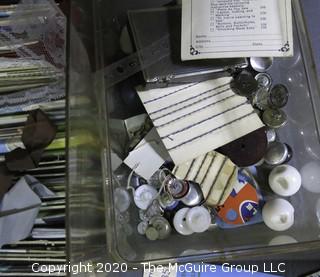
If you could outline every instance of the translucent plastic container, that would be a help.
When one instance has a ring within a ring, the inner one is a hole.
[[[71,16],[69,63],[69,187],[69,255],[72,261],[90,260],[95,261],[116,261],[136,265],[146,261],[165,263],[172,261],[186,262],[199,261],[220,261],[231,259],[254,257],[296,252],[320,248],[320,194],[313,193],[303,188],[295,195],[288,199],[295,208],[295,222],[293,227],[283,233],[270,230],[264,223],[229,230],[221,229],[214,225],[206,232],[185,237],[174,233],[166,240],[150,241],[138,234],[136,227],[139,221],[138,210],[132,202],[128,212],[121,214],[115,212],[114,191],[118,186],[126,187],[126,181],[130,170],[112,172],[111,166],[115,161],[110,149],[117,149],[118,153],[125,152],[123,147],[126,143],[124,130],[113,121],[117,119],[124,119],[143,112],[142,106],[133,96],[134,92],[130,88],[137,84],[131,73],[140,71],[133,64],[130,72],[124,71],[120,62],[127,57],[121,53],[119,41],[122,28],[127,22],[127,11],[136,9],[157,8],[171,1],[132,1],[128,0],[114,1],[90,1],[72,0],[72,6],[76,13]],[[288,124],[278,131],[280,140],[289,144],[293,150],[293,158],[289,163],[299,169],[311,161],[320,162],[320,143],[319,139],[320,115],[320,92],[299,0],[294,0],[294,58],[276,58],[270,72],[274,84],[281,83],[288,87],[290,94],[289,102],[284,109],[288,116]],[[267,189],[267,184],[262,182],[260,185],[267,200],[276,197]],[[75,143],[79,137],[86,137],[82,142]],[[110,76],[111,71],[119,74]]]

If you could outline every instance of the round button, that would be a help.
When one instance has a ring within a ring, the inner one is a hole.
[[[198,206],[193,208],[192,208],[187,212],[186,217],[186,222],[188,226],[192,231],[197,233],[201,233],[205,231],[210,227],[211,221],[211,216],[208,210],[202,206]]]
[[[301,186],[301,176],[297,169],[292,166],[288,165],[282,165],[275,167],[271,172],[268,178],[271,189],[278,195],[286,197],[291,196],[298,192]]]
[[[204,198],[203,193],[201,188],[198,184],[194,182],[188,181],[189,185],[189,190],[187,194],[181,199],[181,202],[185,204],[187,206],[191,207],[199,205],[203,200]]]
[[[284,111],[283,111],[279,109],[268,109],[264,111],[262,118],[263,118],[263,122],[269,127],[274,129],[279,128],[283,126],[287,123],[287,116]]]
[[[153,241],[158,239],[159,237],[159,232],[155,229],[157,228],[152,227],[148,227],[145,234],[146,234],[146,236],[148,239]]]
[[[264,158],[265,162],[270,165],[274,165],[273,166],[282,164],[286,162],[290,159],[292,155],[291,152],[291,148],[287,145],[283,143],[279,142],[273,142],[269,144],[266,154]]]
[[[266,87],[261,87],[253,94],[252,103],[253,106],[259,108],[257,109],[263,110],[267,109],[269,105],[268,102],[269,96],[269,92]]]
[[[150,225],[151,225],[158,231],[159,235],[159,239],[163,239],[168,238],[171,232],[171,228],[170,224],[166,218],[159,216],[155,216],[157,217],[153,217],[150,221]]]
[[[177,232],[183,235],[191,235],[193,232],[189,227],[186,222],[186,216],[190,208],[182,208],[176,213],[174,217],[173,222],[174,227]]]
[[[231,89],[237,94],[243,96],[249,97],[254,92],[258,89],[258,83],[251,73],[245,70],[244,70],[234,77],[230,84]]]
[[[176,199],[180,199],[185,196],[188,193],[189,189],[189,183],[183,180],[179,180],[170,176],[167,176],[165,181],[165,185],[170,194]]]
[[[218,152],[230,158],[233,163],[240,167],[245,167],[253,165],[260,161],[264,156],[266,152],[268,143],[265,128],[263,127],[240,138],[217,149]]]
[[[229,221],[234,221],[236,220],[238,216],[235,210],[232,209],[228,210],[228,211],[226,216]]]
[[[281,199],[275,199],[268,201],[263,207],[262,212],[262,216],[265,224],[271,229],[277,231],[284,231],[290,228],[294,223],[294,208],[287,200]]]
[[[139,223],[137,227],[137,230],[139,234],[144,235],[146,234],[146,231],[148,227],[148,223],[144,221],[143,221]]]
[[[160,195],[159,202],[162,208],[167,210],[171,210],[173,209],[177,206],[179,202],[172,197],[172,195],[167,192],[165,192]]]
[[[266,73],[260,73],[256,75],[255,78],[257,81],[259,86],[264,88],[269,89],[272,84],[272,79],[270,75]]]
[[[271,57],[251,57],[250,60],[250,64],[253,69],[258,72],[264,72],[268,71],[271,67],[273,63],[273,58]]]
[[[280,84],[276,85],[271,89],[269,97],[269,101],[270,107],[275,108],[280,108],[284,107],[287,103],[288,102],[289,94],[288,89],[283,85]]]
[[[146,210],[153,200],[154,198],[157,194],[157,190],[151,186],[147,185],[143,185],[137,188],[134,194],[134,201],[137,207],[143,210]]]
[[[267,137],[268,143],[274,142],[276,139],[276,131],[274,129],[268,128],[267,131]]]

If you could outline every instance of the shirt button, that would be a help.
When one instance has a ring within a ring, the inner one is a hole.
[[[159,232],[153,227],[148,227],[146,231],[146,236],[148,239],[153,241],[158,239],[159,237]]]
[[[168,237],[169,237],[170,234],[172,229],[171,228],[170,224],[166,218],[159,216],[155,216],[157,217],[153,217],[150,221],[150,225],[155,228],[158,232],[159,236],[159,239],[164,239]]]

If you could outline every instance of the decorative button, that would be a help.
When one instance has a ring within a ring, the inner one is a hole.
[[[284,231],[288,229],[293,225],[294,221],[294,209],[292,205],[286,200],[282,199],[278,198],[280,199],[275,199],[267,202],[264,206],[262,210],[262,216],[265,224],[271,229],[275,231]]]
[[[165,181],[165,185],[170,194],[176,199],[180,199],[186,195],[188,193],[189,189],[189,183],[183,180],[179,180],[168,175]]]
[[[166,218],[159,216],[155,216],[157,217],[153,217],[150,221],[150,225],[151,225],[158,231],[159,235],[159,239],[163,239],[168,238],[171,232],[171,228],[170,224]]]
[[[277,134],[276,136],[276,131],[274,129],[268,128],[266,132],[267,136],[268,143],[274,142],[276,140]]]
[[[270,75],[266,73],[260,73],[256,75],[255,78],[257,81],[259,86],[263,88],[266,88],[267,90],[271,87],[272,83],[272,79]]]
[[[279,165],[289,161],[290,160],[292,156],[292,152],[291,147],[290,147],[286,144],[279,142],[273,142],[269,144],[265,157],[264,158],[264,159],[267,164],[275,166],[275,165]]]
[[[142,185],[135,190],[134,197],[134,201],[137,207],[143,210],[146,210],[153,200],[157,194],[157,190],[151,186],[149,185]]]
[[[253,69],[258,72],[264,72],[268,71],[271,67],[273,63],[273,58],[271,57],[251,57],[250,60],[250,64]]]
[[[240,167],[245,167],[256,164],[258,162],[263,158],[266,152],[268,143],[265,128],[263,127],[240,138],[219,148],[217,151],[223,154],[231,159],[233,163]]]
[[[186,222],[188,226],[192,231],[197,233],[201,233],[205,231],[210,227],[211,221],[211,216],[208,210],[202,206],[198,206],[193,208],[192,208],[187,212],[186,217]]]
[[[270,107],[275,108],[283,108],[287,103],[289,98],[289,94],[288,89],[283,85],[279,84],[277,85],[276,85],[271,89],[269,97],[269,103]]]
[[[301,176],[297,169],[292,166],[288,165],[282,165],[275,167],[271,172],[268,179],[269,179],[269,184],[272,190],[278,195],[286,197],[291,196],[298,192],[301,186]]]
[[[263,116],[263,121],[268,127],[276,129],[277,128],[279,128],[283,126],[287,123],[287,116],[284,111],[283,111],[279,109],[268,109],[264,111]]]
[[[152,227],[148,227],[146,231],[146,234],[145,234],[148,239],[152,241],[157,240],[159,237],[159,232],[155,229],[157,228]]]
[[[187,223],[186,222],[186,216],[190,208],[181,208],[175,215],[173,221],[174,227],[177,232],[183,235],[191,235],[193,232],[189,227]]]
[[[251,73],[245,70],[243,70],[236,76],[234,78],[231,82],[230,86],[233,91],[237,94],[243,96],[250,97],[252,93],[256,91],[258,88],[258,83]]]

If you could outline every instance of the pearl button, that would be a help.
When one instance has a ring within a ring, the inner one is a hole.
[[[301,186],[301,176],[297,169],[289,165],[281,165],[276,167],[271,171],[271,172],[269,176],[269,184],[271,188],[276,194],[287,197],[287,196],[291,196],[298,192]]]
[[[278,198],[267,202],[264,206],[262,210],[262,216],[265,224],[271,229],[275,231],[284,231],[288,229],[293,225],[294,221],[294,209],[292,205],[286,200]]]

